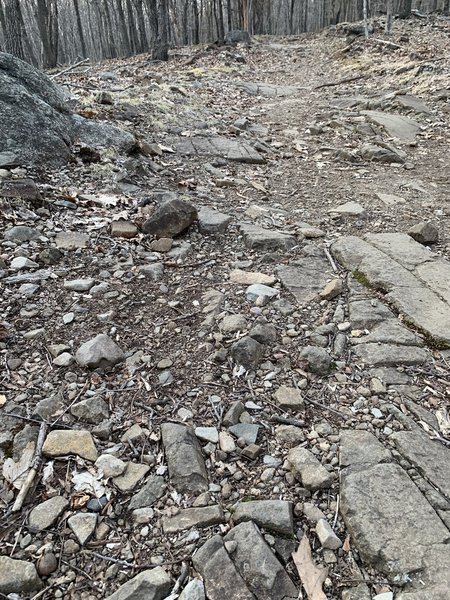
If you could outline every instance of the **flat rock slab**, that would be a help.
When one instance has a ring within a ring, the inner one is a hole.
[[[11,593],[17,594],[34,592],[38,590],[42,587],[42,583],[38,575],[35,567],[33,563],[21,560],[17,560],[4,556],[0,556],[0,593],[5,596]]]
[[[299,304],[304,304],[312,301],[317,298],[329,280],[329,272],[330,266],[325,257],[308,257],[300,262],[292,265],[279,267],[276,272],[283,286],[289,290],[294,296]]]
[[[354,346],[353,351],[357,358],[365,364],[375,367],[404,365],[409,366],[420,365],[425,363],[431,359],[428,352],[422,348],[414,346],[405,346],[393,344],[375,343],[364,343]]]
[[[253,250],[259,250],[267,252],[280,250],[285,251],[292,249],[293,247],[297,245],[297,239],[292,235],[274,230],[270,230],[250,224],[242,224],[240,227],[246,247]]]
[[[240,82],[236,84],[238,88],[254,96],[263,96],[271,98],[278,97],[285,97],[297,93],[298,88],[294,86],[282,86],[264,83],[244,82]]]
[[[200,136],[181,140],[176,147],[176,151],[183,155],[214,156],[219,156],[228,160],[238,162],[254,164],[261,164],[265,163],[264,157],[255,150],[252,146],[247,143],[219,136],[206,137]]]
[[[55,496],[35,506],[28,517],[28,527],[33,530],[41,531],[53,525],[60,515],[67,507],[69,503],[68,500],[61,496]]]
[[[230,215],[205,207],[200,207],[198,210],[198,228],[200,233],[208,235],[219,234],[225,233],[232,219]]]
[[[337,259],[347,268],[357,274],[357,278],[372,287],[388,292],[386,299],[405,315],[408,320],[427,336],[438,342],[450,345],[450,284],[447,278],[450,273],[450,263],[442,259],[405,234],[369,234],[364,240],[354,236],[343,237],[332,245],[332,251]]]
[[[90,461],[95,462],[98,456],[97,451],[91,433],[84,430],[53,430],[48,434],[43,446],[42,452],[44,456],[55,458],[60,456],[64,456],[72,454],[77,455]]]
[[[417,121],[401,115],[393,114],[381,111],[361,111],[368,119],[371,122],[384,128],[390,137],[396,138],[401,142],[407,144],[414,143],[416,134],[420,131],[420,125]]]
[[[236,524],[247,521],[252,521],[261,527],[289,536],[293,535],[293,520],[292,503],[287,501],[279,500],[262,500],[258,501],[241,502],[236,505],[233,514],[233,519]]]
[[[162,526],[165,534],[176,533],[194,527],[202,528],[221,523],[225,520],[223,511],[220,505],[211,506],[196,508],[189,508],[181,510],[178,514],[171,517],[162,517]]]
[[[360,430],[343,430],[340,434],[340,451],[339,455],[340,461],[340,465],[342,468],[353,465],[369,466],[387,462],[391,462],[393,458],[389,450],[382,445],[372,432]]]
[[[150,507],[165,493],[166,485],[163,477],[158,475],[150,475],[141,490],[132,497],[129,506],[129,510],[137,509],[146,507]]]
[[[117,591],[108,597],[106,600],[162,600],[169,595],[172,585],[171,579],[167,572],[161,567],[155,567],[155,568],[144,571],[119,587]]]
[[[342,472],[341,489],[341,511],[346,525],[362,558],[391,578],[413,572],[421,568],[423,559],[433,544],[446,543],[450,538],[450,533],[427,501],[406,473],[396,464],[377,464],[362,470],[349,467]]]
[[[232,555],[233,562],[249,588],[258,600],[284,600],[298,598],[298,591],[281,564],[265,541],[255,524],[251,522],[244,522],[233,528],[224,538],[225,542],[236,541],[236,548]]]

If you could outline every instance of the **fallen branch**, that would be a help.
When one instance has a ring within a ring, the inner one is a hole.
[[[332,268],[335,273],[338,273],[339,271],[335,262],[331,254],[328,249],[329,248],[324,247],[324,252]]]
[[[297,427],[301,427],[305,426],[305,421],[292,418],[288,418],[276,415],[273,415],[271,418],[272,421],[282,424],[292,425]]]
[[[86,58],[70,66],[69,67],[50,76],[50,79],[55,79],[60,76],[64,74],[89,61],[91,59],[87,58]]]
[[[16,512],[20,511],[27,495],[37,474],[41,461],[42,449],[47,435],[48,427],[48,423],[41,423],[37,442],[31,468],[19,492],[12,508],[12,512]]]
[[[355,81],[367,78],[367,75],[363,74],[355,76],[354,76],[341,79],[337,81],[324,83],[317,86],[312,89],[316,90],[327,87],[337,86],[345,83],[349,83]]]
[[[370,40],[371,41],[385,45],[396,49],[400,49],[403,47],[390,41],[385,40],[378,38],[369,38]]]

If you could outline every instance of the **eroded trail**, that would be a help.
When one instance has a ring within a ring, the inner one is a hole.
[[[123,160],[108,152],[92,155],[39,181],[40,198],[5,199],[1,266],[3,336],[0,441],[5,460],[1,493],[5,513],[0,576],[0,592],[48,598],[144,598],[288,600],[300,597],[314,564],[302,555],[298,572],[291,555],[308,538],[314,563],[327,567],[320,574],[315,598],[343,599],[447,600],[450,521],[450,423],[447,412],[450,329],[450,264],[448,260],[449,122],[448,59],[447,20],[398,24],[393,40],[400,48],[356,41],[347,52],[344,36],[331,32],[313,37],[261,40],[250,48],[178,51],[170,65],[150,65],[143,57],[65,74],[61,79],[79,94],[84,114],[120,123],[137,135],[141,151]],[[17,472],[32,457],[41,421],[48,423],[41,468],[22,512],[10,512],[18,489]],[[2,171],[3,186],[33,172]],[[116,89],[109,100],[90,91]]]

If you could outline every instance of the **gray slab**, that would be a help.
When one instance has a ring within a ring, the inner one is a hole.
[[[406,366],[419,365],[423,364],[430,360],[430,357],[426,350],[415,346],[404,346],[392,344],[366,343],[354,346],[353,351],[357,358],[367,365],[376,367],[404,365]]]
[[[340,450],[339,455],[341,467],[346,467],[350,465],[367,466],[375,465],[381,463],[391,462],[393,459],[389,450],[383,446],[372,432],[361,430],[342,430],[340,433]]]
[[[393,137],[406,144],[414,143],[416,135],[420,129],[420,124],[416,121],[407,117],[400,115],[388,113],[381,111],[369,111],[361,111],[368,119],[371,122],[384,128],[390,137]]]
[[[260,164],[265,162],[264,157],[255,150],[250,144],[236,140],[218,136],[204,137],[206,136],[199,136],[181,140],[176,146],[176,151],[183,155],[214,156],[219,156],[232,161],[247,163]]]
[[[315,257],[307,257],[299,264],[279,267],[276,272],[283,286],[289,290],[294,296],[299,304],[304,304],[316,299],[330,278],[329,270],[330,266],[328,262],[325,258]]]

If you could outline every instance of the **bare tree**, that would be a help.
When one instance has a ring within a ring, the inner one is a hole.
[[[5,27],[5,48],[7,52],[23,60],[26,60],[25,45],[26,32],[25,28],[19,0],[5,0],[5,12],[7,16]]]
[[[58,57],[58,45],[59,41],[58,20],[58,0],[37,0],[36,11],[36,18],[42,44],[42,61],[44,67],[52,67],[56,66]]]
[[[386,16],[385,33],[387,34],[391,34],[392,32],[393,18],[393,0],[387,0],[386,9]]]

